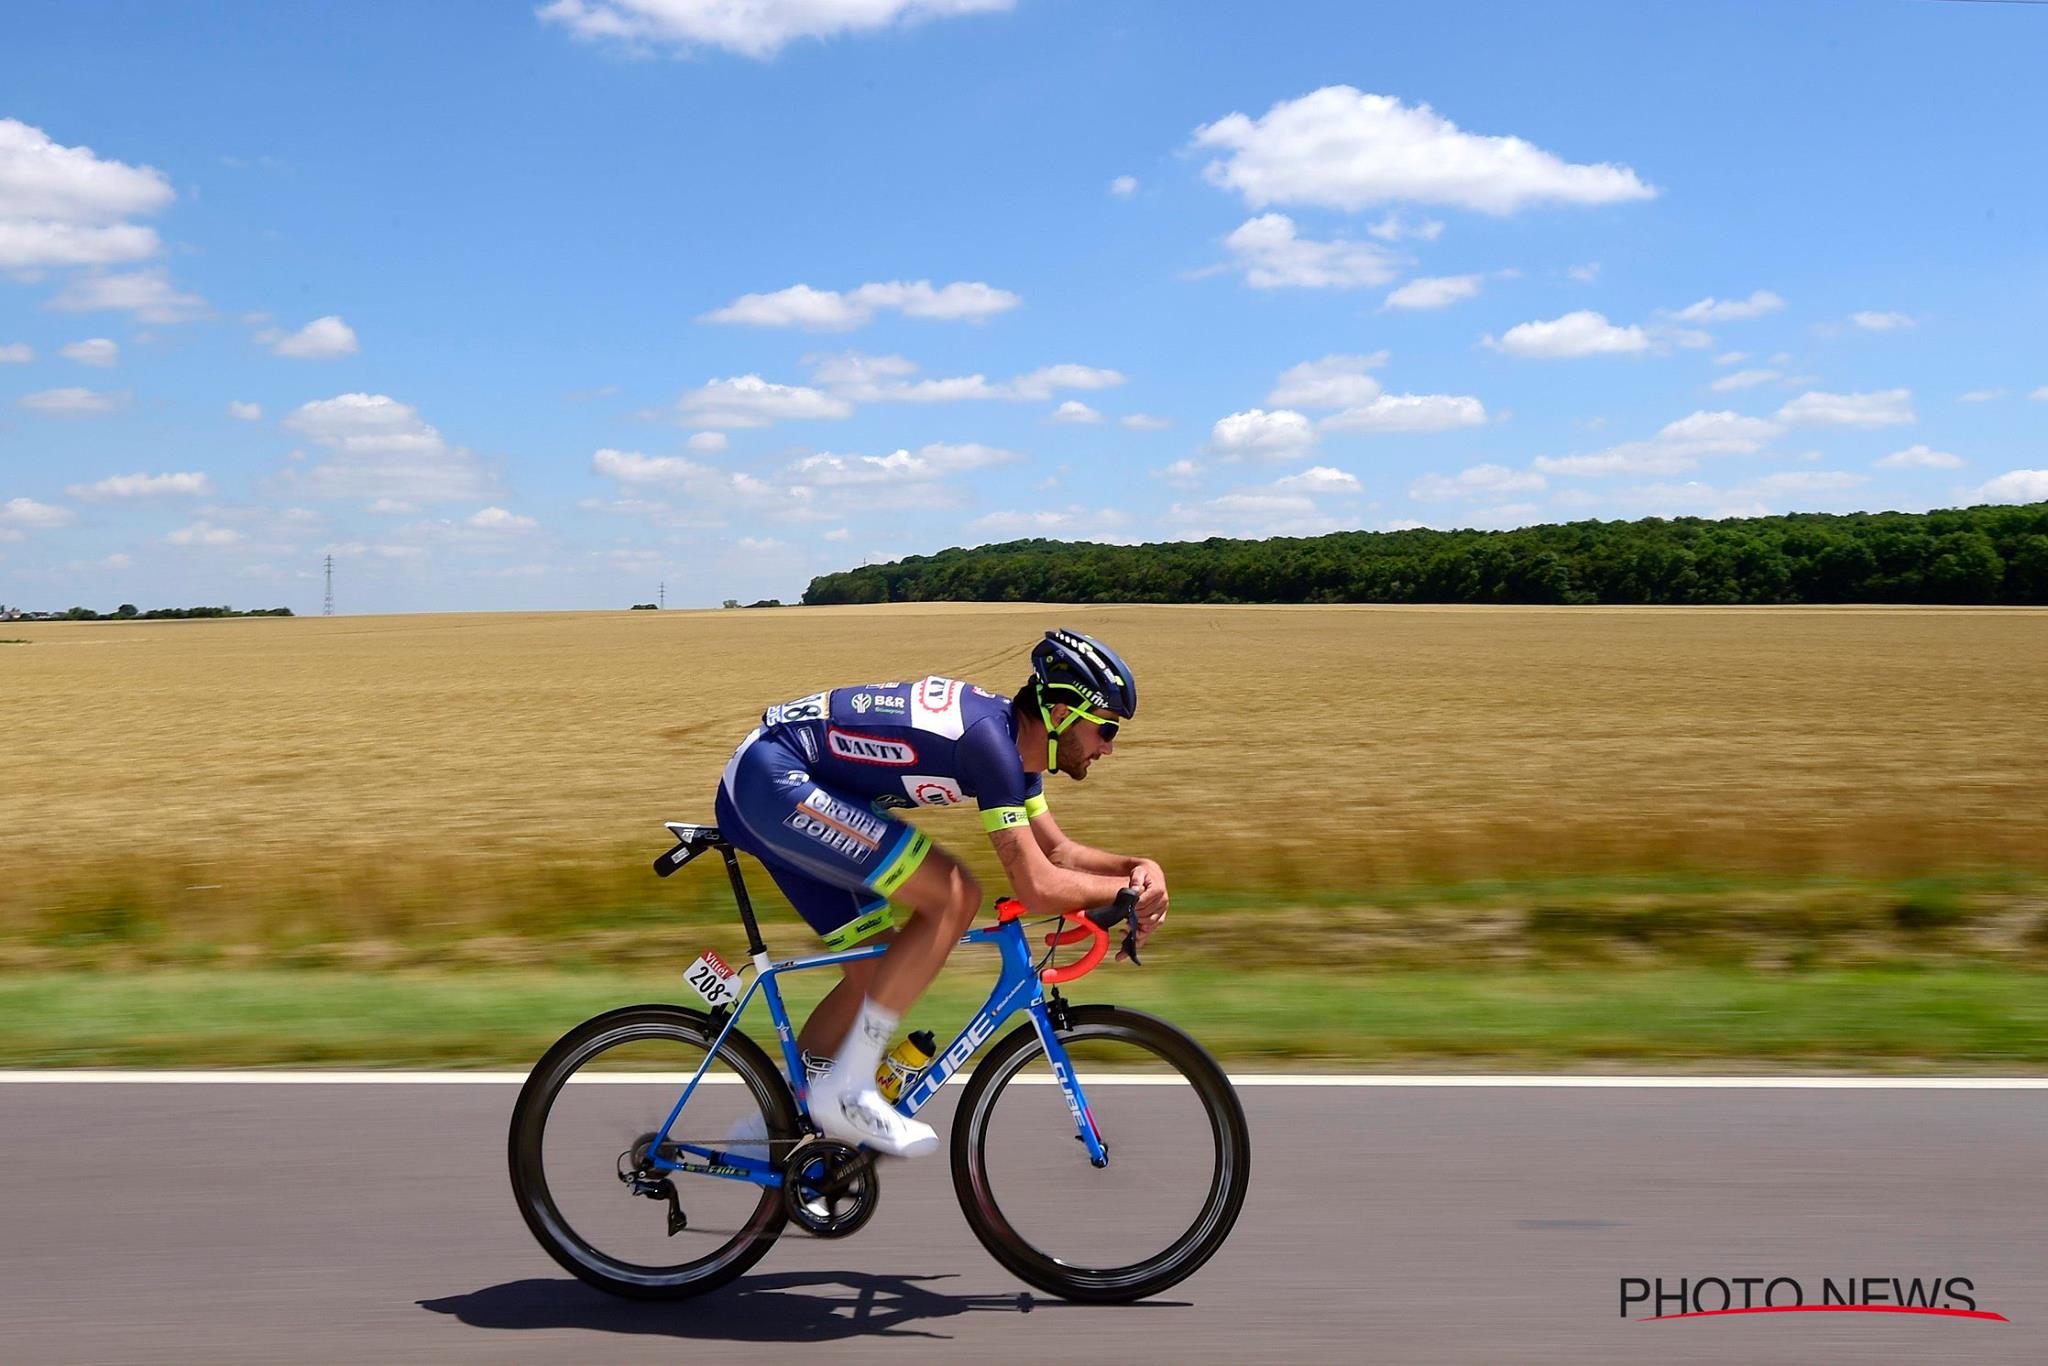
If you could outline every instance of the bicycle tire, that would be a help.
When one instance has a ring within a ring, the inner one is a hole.
[[[581,1238],[557,1208],[548,1188],[542,1156],[545,1125],[556,1094],[578,1069],[610,1048],[626,1042],[671,1039],[711,1053],[719,1028],[704,1014],[672,1005],[650,1004],[622,1008],[594,1017],[571,1029],[544,1054],[523,1086],[512,1114],[508,1138],[508,1157],[513,1194],[530,1232],[556,1262],[587,1283],[612,1294],[635,1299],[681,1299],[710,1291],[745,1273],[771,1249],[787,1220],[780,1190],[763,1186],[762,1199],[745,1228],[710,1257],[679,1267],[649,1267],[610,1257]],[[794,1103],[782,1074],[758,1045],[735,1029],[716,1050],[716,1058],[741,1078],[760,1104],[772,1139],[794,1139],[799,1135]]]
[[[1045,1057],[1034,1025],[1023,1025],[999,1041],[977,1065],[960,1101],[953,1128],[951,1151],[955,1189],[969,1227],[996,1261],[1031,1286],[1065,1299],[1095,1303],[1123,1303],[1155,1295],[1193,1274],[1223,1245],[1240,1213],[1250,1178],[1249,1135],[1241,1103],[1220,1066],[1191,1037],[1165,1021],[1143,1013],[1107,1005],[1083,1005],[1068,1010],[1069,1027],[1058,1032],[1062,1043],[1102,1037],[1135,1043],[1173,1066],[1195,1089],[1209,1119],[1217,1153],[1216,1173],[1199,1215],[1180,1236],[1159,1253],[1128,1265],[1108,1268],[1078,1268],[1043,1253],[1022,1237],[997,1205],[985,1162],[988,1119],[1008,1082],[1034,1057]]]

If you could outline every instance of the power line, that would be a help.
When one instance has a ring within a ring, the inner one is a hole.
[[[333,557],[329,553],[325,558],[325,594],[323,616],[330,617],[334,615],[333,572]]]

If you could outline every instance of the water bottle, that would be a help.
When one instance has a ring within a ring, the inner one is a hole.
[[[884,1058],[876,1073],[877,1088],[882,1097],[893,1104],[897,1101],[910,1081],[933,1061],[936,1055],[936,1038],[930,1031],[915,1030]]]

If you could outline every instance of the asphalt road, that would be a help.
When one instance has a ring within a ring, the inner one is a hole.
[[[2018,1362],[2048,1358],[2048,1091],[1817,1091],[1246,1088],[1255,1155],[1250,1198],[1232,1241],[1202,1272],[1153,1303],[1113,1308],[1078,1307],[1030,1294],[988,1258],[961,1222],[943,1159],[890,1167],[881,1212],[856,1238],[828,1243],[790,1234],[746,1281],[698,1301],[657,1306],[611,1300],[564,1275],[532,1242],[510,1201],[501,1154],[511,1086],[221,1086],[0,1084],[0,1358],[9,1362],[744,1361],[815,1342],[834,1360],[1227,1361],[1278,1358],[1403,1362]],[[1797,1277],[1816,1299],[1822,1277],[1969,1277],[1978,1304],[2011,1322],[1892,1314],[1794,1313],[1646,1322],[1618,1315],[1621,1277]]]

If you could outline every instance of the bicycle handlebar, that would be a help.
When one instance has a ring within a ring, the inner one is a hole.
[[[1074,980],[1090,972],[1099,965],[1109,949],[1109,930],[1120,924],[1128,924],[1121,949],[1132,962],[1141,966],[1137,952],[1135,907],[1138,900],[1138,890],[1127,887],[1118,893],[1111,907],[1079,912],[1075,917],[1080,923],[1072,929],[1051,933],[1046,936],[1048,946],[1054,947],[1092,938],[1094,942],[1081,958],[1063,967],[1042,969],[1040,976],[1042,983],[1054,985]]]

